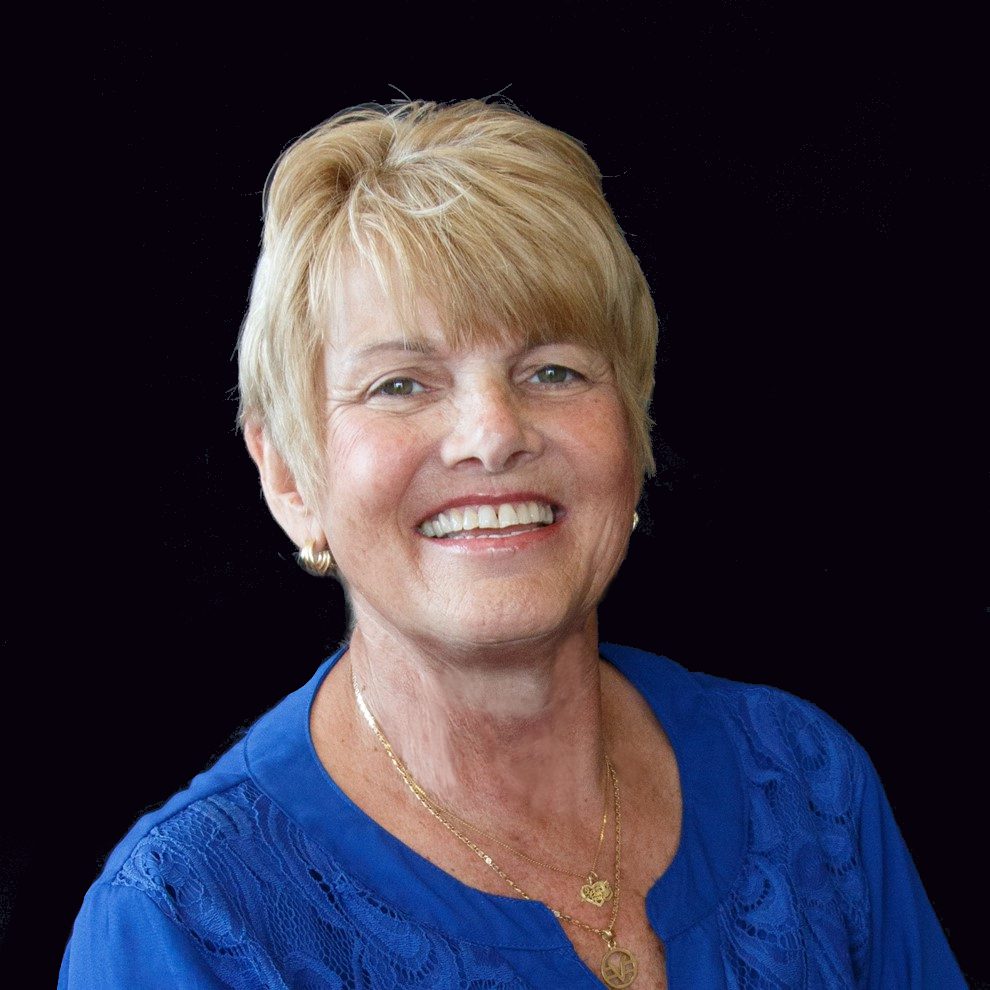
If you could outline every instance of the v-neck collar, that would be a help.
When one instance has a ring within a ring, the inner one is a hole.
[[[494,947],[534,950],[570,948],[569,940],[550,910],[541,903],[484,893],[450,876],[390,834],[349,799],[326,771],[317,754],[309,731],[310,710],[321,683],[346,650],[344,646],[322,664],[307,684],[290,695],[257,722],[243,743],[248,769],[258,786],[301,826],[308,838],[329,852],[352,878],[413,921],[451,936]],[[741,865],[747,825],[739,763],[708,692],[700,680],[667,658],[624,647],[602,643],[600,654],[626,677],[648,702],[671,742],[679,771],[683,806],[680,842],[671,864],[647,894],[647,917],[666,943],[707,916],[725,896]]]

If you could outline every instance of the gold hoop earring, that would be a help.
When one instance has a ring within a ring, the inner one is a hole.
[[[309,541],[296,553],[296,560],[299,566],[309,574],[318,577],[325,577],[332,574],[336,568],[335,562],[329,549],[315,551],[315,541]]]
[[[638,526],[640,521],[640,516],[639,518],[638,512],[634,511],[633,516],[632,527],[632,531],[635,531]]]

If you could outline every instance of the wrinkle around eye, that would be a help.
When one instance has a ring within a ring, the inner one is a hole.
[[[344,406],[355,405],[361,402],[364,394],[364,390],[360,388],[336,388],[332,390],[328,389],[325,396],[325,407],[329,412],[338,407]]]
[[[525,363],[529,369],[523,374],[528,381],[547,369],[558,368],[570,373],[573,377],[563,382],[532,382],[530,384],[544,386],[550,389],[583,385],[600,385],[614,380],[614,369],[612,363],[604,354],[582,345],[563,343],[542,345],[529,352]]]
[[[371,411],[394,415],[409,415],[431,407],[446,395],[448,391],[414,380],[415,389],[409,393],[390,394],[381,390],[391,382],[408,376],[395,376],[370,388],[360,397],[356,404]]]
[[[409,379],[411,376],[393,376],[369,387],[363,384],[346,387],[338,386],[327,390],[325,397],[325,408],[329,411],[339,407],[372,405],[377,407],[392,408],[415,404],[419,401],[432,395],[434,390],[416,380],[414,384],[418,387],[410,394],[401,394],[389,395],[380,391],[392,381]]]

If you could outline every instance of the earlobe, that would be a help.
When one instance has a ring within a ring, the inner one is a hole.
[[[322,544],[326,542],[319,523],[299,490],[292,472],[281,454],[272,442],[262,423],[248,420],[244,428],[245,441],[250,455],[258,468],[262,490],[268,506],[274,518],[298,547],[309,543]]]

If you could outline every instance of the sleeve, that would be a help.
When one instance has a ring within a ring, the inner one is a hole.
[[[967,985],[927,896],[876,772],[866,753],[857,746],[865,765],[865,781],[861,806],[860,848],[869,891],[870,913],[870,940],[869,967],[865,984],[871,990],[924,990],[935,987],[945,990],[966,990]]]
[[[57,986],[61,990],[167,990],[172,987],[187,990],[230,990],[229,985],[211,972],[205,956],[191,939],[162,912],[145,893],[134,888],[104,883],[96,884],[87,894],[64,954]]]

